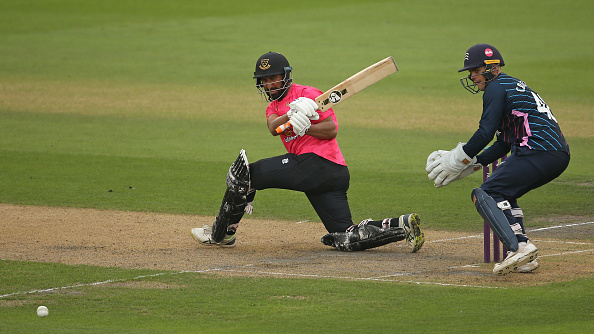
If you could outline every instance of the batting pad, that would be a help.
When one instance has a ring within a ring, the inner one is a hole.
[[[487,194],[480,188],[474,188],[471,194],[472,200],[478,212],[489,225],[493,231],[498,237],[501,242],[505,245],[507,249],[514,252],[518,250],[518,240],[502,210],[498,206],[494,199]]]
[[[326,245],[334,247],[340,250],[349,252],[354,251],[360,251],[385,245],[394,242],[403,240],[407,237],[404,229],[397,227],[384,229],[371,225],[365,225],[363,226],[357,226],[346,232],[337,232],[326,234],[321,238],[321,242]]]
[[[227,188],[217,216],[213,225],[212,238],[216,243],[220,243],[223,239],[229,226],[235,224],[239,223],[245,212],[245,208],[247,204],[247,194],[249,189],[250,183],[249,164],[244,150],[242,149],[239,155],[230,168],[226,180]]]

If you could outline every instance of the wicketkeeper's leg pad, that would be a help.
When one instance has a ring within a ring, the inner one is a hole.
[[[212,240],[219,243],[223,240],[229,226],[238,224],[243,216],[245,208],[247,204],[247,196],[250,185],[250,181],[249,164],[245,152],[242,148],[239,155],[230,168],[226,180],[227,188],[218,214],[213,225],[212,232]]]
[[[381,228],[367,224],[361,224],[357,226],[355,224],[345,232],[337,232],[326,234],[321,238],[321,242],[326,245],[334,247],[342,251],[360,251],[385,245],[397,241],[404,240],[406,236],[405,230],[399,227]]]
[[[511,207],[507,201],[498,203],[481,188],[474,188],[471,194],[472,201],[473,201],[478,212],[489,225],[493,231],[498,237],[501,242],[505,245],[507,249],[514,252],[518,250],[518,240],[507,219],[502,210],[511,209]]]

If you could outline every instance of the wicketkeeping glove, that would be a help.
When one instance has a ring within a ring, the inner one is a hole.
[[[445,186],[454,181],[456,181],[471,174],[481,168],[481,164],[476,164],[476,158],[471,158],[464,152],[463,147],[466,143],[459,143],[456,148],[448,152],[441,153],[445,151],[436,151],[431,154],[428,159],[426,169],[429,179],[434,181],[435,187]]]
[[[448,152],[448,151],[443,150],[439,150],[431,153],[428,157],[426,167],[426,171],[429,167],[429,166],[437,160],[441,158],[444,154]]]

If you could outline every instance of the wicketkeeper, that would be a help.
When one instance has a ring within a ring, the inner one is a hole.
[[[349,170],[336,140],[338,124],[332,108],[320,114],[314,99],[323,92],[315,88],[292,83],[292,69],[284,56],[278,53],[270,52],[263,55],[257,60],[254,76],[257,89],[265,101],[270,102],[266,111],[268,129],[273,136],[279,136],[288,153],[249,164],[243,149],[227,174],[227,189],[214,225],[191,229],[192,238],[204,245],[215,245],[223,247],[234,247],[237,242],[236,231],[244,212],[252,213],[255,191],[270,188],[289,189],[305,193],[328,232],[321,240],[323,244],[345,251],[359,251],[406,239],[415,253],[423,246],[424,235],[420,228],[420,217],[414,213],[381,220],[366,219],[357,225],[353,224],[347,197],[350,179]],[[279,134],[275,129],[290,120],[291,127]]]
[[[550,109],[543,99],[524,82],[502,72],[501,67],[505,65],[503,58],[496,48],[488,44],[478,44],[469,48],[465,55],[463,68],[457,72],[469,71],[469,75],[460,80],[464,88],[474,94],[483,91],[483,109],[478,129],[467,143],[460,143],[451,151],[436,150],[428,158],[426,170],[429,177],[438,188],[460,179],[497,160],[511,151],[511,153],[482,185],[472,191],[471,197],[479,214],[488,222],[492,229],[509,251],[505,259],[495,265],[493,272],[502,275],[512,272],[531,272],[540,267],[536,260],[538,253],[537,247],[529,241],[524,226],[522,209],[518,206],[517,199],[528,192],[541,186],[558,177],[568,166],[570,159],[570,150],[557,122]],[[495,135],[496,139],[493,145],[485,149]]]

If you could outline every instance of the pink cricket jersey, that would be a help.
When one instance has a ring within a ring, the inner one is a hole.
[[[301,137],[295,134],[292,129],[288,129],[279,135],[288,152],[296,154],[313,153],[335,163],[346,166],[346,163],[338,145],[336,138],[332,139],[322,139],[316,138],[307,134]],[[266,117],[276,113],[279,117],[285,115],[289,110],[289,103],[300,97],[305,97],[314,99],[323,93],[314,87],[292,84],[288,93],[281,101],[272,101],[269,105],[266,111]],[[321,114],[319,120],[312,120],[311,123],[315,124],[326,118],[331,117],[338,129],[337,120],[333,110],[329,109]]]

